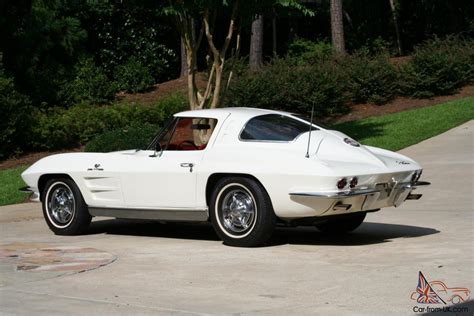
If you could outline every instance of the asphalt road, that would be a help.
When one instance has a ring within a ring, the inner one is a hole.
[[[408,201],[400,207],[387,209],[368,215],[364,224],[353,233],[343,237],[325,237],[312,228],[278,229],[267,247],[246,249],[223,246],[209,225],[165,224],[142,221],[101,220],[93,222],[89,235],[69,237],[54,236],[49,230],[42,217],[39,205],[31,203],[0,208],[0,314],[48,315],[55,314],[79,315],[98,314],[277,314],[391,314],[396,315],[419,314],[421,308],[447,307],[453,303],[423,305],[410,298],[418,285],[419,270],[430,281],[442,281],[449,287],[465,287],[474,291],[474,203],[474,120],[448,132],[401,151],[422,163],[424,170],[423,180],[432,182],[432,186],[418,189],[424,196],[420,201]],[[458,310],[470,315],[474,314],[473,294]],[[446,301],[450,295],[437,291]]]

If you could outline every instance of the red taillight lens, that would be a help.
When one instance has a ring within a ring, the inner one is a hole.
[[[350,181],[349,186],[350,184],[350,188],[354,188],[358,183],[358,179],[357,177],[353,177]]]
[[[339,189],[343,189],[347,184],[347,182],[346,178],[341,178],[343,179],[338,180],[337,184],[337,188]]]

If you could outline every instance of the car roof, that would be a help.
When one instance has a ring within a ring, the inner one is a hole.
[[[226,108],[206,109],[198,110],[194,110],[186,111],[175,114],[175,116],[180,117],[201,117],[218,118],[225,117],[230,114],[240,117],[242,119],[249,119],[256,116],[260,115],[269,114],[274,114],[291,115],[288,112],[257,108],[241,107],[228,107]]]

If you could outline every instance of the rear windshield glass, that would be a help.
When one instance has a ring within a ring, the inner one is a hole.
[[[240,140],[270,141],[292,141],[301,134],[309,131],[309,124],[300,121],[287,116],[276,114],[267,114],[265,115],[257,116],[248,121],[244,129],[240,135]],[[314,126],[311,130],[317,130]]]

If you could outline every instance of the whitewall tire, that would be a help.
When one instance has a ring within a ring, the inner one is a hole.
[[[84,232],[90,224],[92,218],[89,213],[80,191],[76,184],[70,179],[65,178],[61,179],[52,179],[47,182],[41,196],[44,218],[49,227],[55,234],[62,235],[75,235]]]
[[[226,177],[217,182],[212,193],[210,201],[210,215],[212,223],[216,232],[225,244],[233,246],[249,247],[261,245],[270,238],[274,228],[276,219],[273,210],[270,199],[262,186],[256,181],[252,179],[244,177]]]

